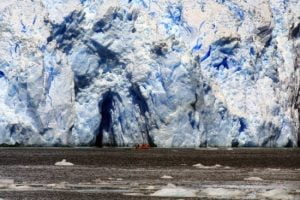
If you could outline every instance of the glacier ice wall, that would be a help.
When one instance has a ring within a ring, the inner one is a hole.
[[[248,146],[285,147],[297,146],[299,138],[300,86],[300,1],[296,0],[22,0],[0,0],[0,144],[17,145],[87,145],[132,146],[137,143],[148,143],[153,146],[164,147]]]

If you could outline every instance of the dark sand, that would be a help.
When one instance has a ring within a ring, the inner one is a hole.
[[[197,190],[197,197],[203,199],[263,199],[263,193],[273,189],[283,189],[290,199],[300,199],[300,149],[228,149],[163,149],[137,150],[129,148],[0,148],[0,198],[7,199],[159,199],[183,199],[180,195],[176,198],[151,197],[150,195],[164,187],[169,183],[182,187]],[[200,192],[205,188],[225,189],[230,192],[235,191],[243,192],[239,197],[206,195]],[[54,163],[63,159],[72,162],[75,166],[55,166]],[[199,163],[206,166],[221,165],[217,168],[197,168],[192,166]],[[262,181],[245,181],[244,179],[251,177],[261,177]],[[171,176],[171,179],[161,179],[163,175]],[[13,180],[14,184],[8,184],[5,179]],[[189,199],[198,199],[194,197]]]

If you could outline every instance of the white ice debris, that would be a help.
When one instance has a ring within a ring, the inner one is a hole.
[[[0,179],[0,189],[4,189],[17,190],[27,190],[31,188],[29,185],[17,184],[16,185],[13,179]]]
[[[295,198],[291,195],[289,194],[287,190],[283,189],[272,189],[267,191],[266,191],[260,194],[260,196],[261,196],[268,199],[277,200],[294,200]]]
[[[270,171],[277,172],[281,170],[282,169],[276,168],[268,168],[265,170]]]
[[[16,190],[29,190],[33,188],[28,185],[16,185],[14,184],[10,186],[9,189]]]
[[[218,198],[222,197],[222,199],[233,199],[231,198],[237,199],[242,196],[246,195],[246,193],[240,190],[229,189],[221,188],[207,188],[202,190],[201,189],[201,193],[205,195],[203,196],[207,196],[211,198]]]
[[[123,193],[123,195],[130,196],[144,196],[144,194],[142,193]]]
[[[64,160],[55,163],[56,166],[73,166],[74,164],[70,162],[67,162],[66,159],[62,159]]]
[[[155,186],[151,185],[149,186],[148,186],[144,189],[150,190],[154,190],[155,188]]]
[[[0,179],[0,188],[6,188],[11,186],[14,185],[14,180],[12,179]]]
[[[245,181],[263,181],[263,179],[259,177],[247,177],[249,178],[244,178]]]
[[[218,164],[211,166],[206,166],[200,163],[196,164],[195,164],[192,166],[200,169],[214,169],[222,167],[222,166]]]
[[[173,179],[173,177],[168,175],[164,175],[160,178],[163,179]]]
[[[10,184],[14,184],[14,179],[0,179],[0,184],[9,185]]]
[[[182,187],[178,187],[172,184],[168,184],[167,186],[151,194],[151,196],[164,197],[196,197],[197,190],[193,189],[186,188]]]

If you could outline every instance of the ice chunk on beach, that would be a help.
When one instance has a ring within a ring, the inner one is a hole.
[[[56,166],[73,166],[74,164],[70,162],[67,162],[66,159],[62,159],[64,160],[55,163]]]
[[[0,179],[0,188],[6,188],[11,186],[14,185],[14,180],[12,179]]]
[[[263,181],[263,179],[259,177],[247,177],[249,178],[244,178],[245,181]]]
[[[202,189],[202,193],[209,197],[215,198],[230,199],[235,198],[235,199],[241,196],[247,195],[246,194],[246,193],[242,191],[238,190],[232,190],[221,188],[207,188],[203,190]]]
[[[196,197],[197,190],[188,188],[180,187],[178,187],[172,184],[168,184],[167,186],[151,194],[151,196],[162,197]]]
[[[211,166],[206,166],[200,163],[196,164],[195,164],[192,166],[197,168],[204,169],[213,169],[222,167],[222,166],[218,164]]]
[[[293,196],[288,194],[288,192],[284,189],[274,189],[267,191],[261,194],[261,196],[267,198],[267,199],[278,200],[294,200]]]
[[[164,175],[160,178],[163,179],[172,179],[173,177],[168,175]]]

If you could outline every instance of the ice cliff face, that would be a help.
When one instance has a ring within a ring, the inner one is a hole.
[[[17,144],[32,145],[92,145],[131,146],[137,143],[148,143],[153,146],[166,147],[245,146],[287,147],[296,146],[299,138],[300,84],[300,1],[296,0],[21,0],[0,0],[0,143],[13,145]]]

